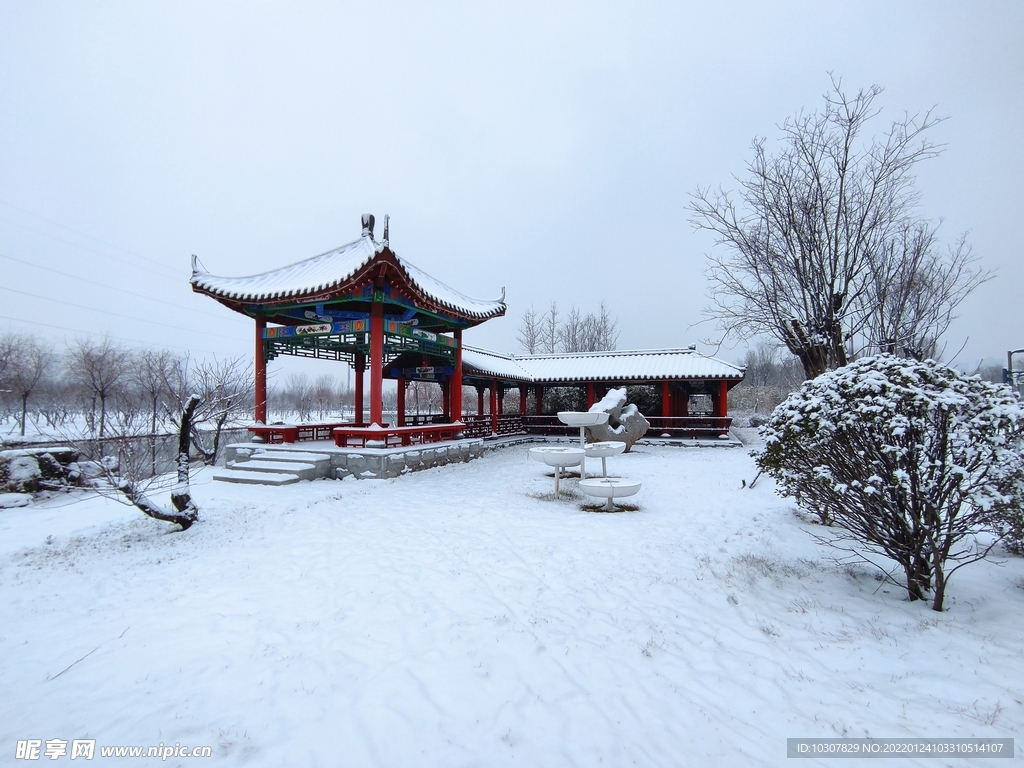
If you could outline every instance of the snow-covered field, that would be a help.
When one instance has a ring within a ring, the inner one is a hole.
[[[168,759],[164,765],[214,763],[262,766],[725,766],[785,764],[787,737],[1010,737],[1024,732],[1024,558],[1006,558],[970,566],[952,576],[947,613],[904,601],[902,592],[863,568],[841,567],[806,533],[810,526],[764,477],[753,490],[740,487],[756,473],[745,449],[691,449],[645,446],[608,462],[612,472],[644,481],[634,511],[608,515],[583,510],[583,497],[554,499],[552,477],[519,446],[497,450],[468,465],[447,466],[388,481],[320,481],[273,489],[209,482],[209,469],[199,474],[194,489],[204,521],[183,534],[103,499],[68,505],[69,498],[0,513],[0,763],[11,763],[18,739],[94,739],[100,745],[211,745],[213,759]],[[921,759],[900,765],[963,765],[966,760]],[[121,758],[119,764],[160,762]]]

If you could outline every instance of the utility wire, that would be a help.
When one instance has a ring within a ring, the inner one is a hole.
[[[237,320],[241,319],[235,312],[228,315],[216,314],[202,310],[187,308],[182,305],[160,299],[78,276],[59,270],[5,254],[0,252],[0,258],[2,258],[83,282],[138,298],[144,299],[165,305],[183,311],[196,314],[202,314],[222,320],[226,317]]]
[[[120,319],[147,323],[179,331],[186,330],[180,325],[172,325],[149,319],[135,317],[105,310],[95,308],[60,299],[40,295],[6,287],[0,285],[0,290],[19,294],[46,301],[55,302],[65,305],[113,316]],[[202,336],[213,336],[238,341],[238,337],[206,332],[202,332]]]
[[[27,324],[33,327],[43,327],[66,331],[74,334],[90,336],[101,338],[108,338],[137,345],[143,348],[151,348],[155,346],[151,341],[146,341],[117,336],[106,333],[91,332],[78,328],[70,328],[34,320],[0,315],[0,319]],[[193,347],[185,347],[177,345],[155,345],[162,347],[181,350],[187,352],[204,352],[215,356],[232,357],[223,351],[217,351],[206,349],[197,349]]]
[[[0,199],[0,203],[7,206],[12,209],[40,220],[91,240],[107,247],[122,251],[152,264],[166,268],[165,266],[154,260],[141,254],[135,252],[107,242],[86,233],[63,224],[44,217],[13,204],[8,201]],[[40,232],[39,234],[59,239],[55,236]],[[31,231],[39,232],[23,225],[19,225]]]

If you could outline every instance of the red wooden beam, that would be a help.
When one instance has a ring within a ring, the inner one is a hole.
[[[498,428],[498,384],[497,379],[492,379],[490,390],[490,402],[491,420],[492,434],[497,434]]]
[[[452,390],[450,395],[451,407],[451,422],[462,421],[462,379],[463,375],[462,352],[462,330],[457,328],[454,332],[454,338],[456,342],[456,357],[454,373],[451,379],[451,386]]]
[[[355,375],[354,402],[354,422],[358,427],[364,424],[363,416],[364,398],[364,386],[363,375],[365,368],[365,354],[356,352],[354,362]]]
[[[384,334],[383,317],[383,303],[375,301],[371,307],[370,330],[370,423],[383,426],[382,405],[383,359],[383,338]]]
[[[266,319],[258,316],[255,320],[255,362],[254,381],[255,419],[257,423],[265,424],[267,419],[267,370],[264,349],[263,331],[266,327]]]
[[[397,426],[401,427],[405,426],[405,408],[406,382],[404,376],[399,376],[397,379]]]

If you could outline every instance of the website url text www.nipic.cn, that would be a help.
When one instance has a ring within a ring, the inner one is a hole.
[[[173,745],[160,744],[155,746],[100,746],[97,751],[95,739],[78,739],[69,741],[62,739],[28,739],[16,741],[15,759],[30,760],[46,759],[55,760],[65,756],[72,760],[78,759],[93,760],[98,750],[100,757],[155,757],[165,760],[172,757],[183,758],[211,757],[213,748],[209,746],[188,747],[177,743]]]

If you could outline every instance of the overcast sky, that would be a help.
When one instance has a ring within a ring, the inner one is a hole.
[[[107,333],[128,345],[150,345],[224,356],[251,355],[253,323],[189,289],[191,253],[217,275],[246,275],[282,266],[357,239],[360,213],[391,214],[391,245],[401,256],[471,297],[497,298],[505,286],[509,315],[467,332],[467,344],[517,352],[516,325],[528,306],[594,309],[603,298],[620,323],[619,348],[681,347],[715,336],[713,325],[700,325],[708,287],[703,274],[710,238],[693,230],[685,206],[697,186],[737,186],[755,136],[777,137],[777,125],[802,108],[817,109],[834,71],[849,90],[881,84],[882,121],[933,107],[950,118],[931,133],[947,150],[918,170],[923,215],[939,219],[947,241],[966,230],[975,251],[999,276],[976,291],[947,336],[947,358],[967,342],[957,361],[966,368],[1024,345],[1020,228],[1024,171],[1024,2],[920,2],[420,3],[190,2],[56,3],[1,0],[0,5],[0,329],[32,333],[62,348],[65,340]],[[742,346],[717,351],[724,359],[741,360]]]

